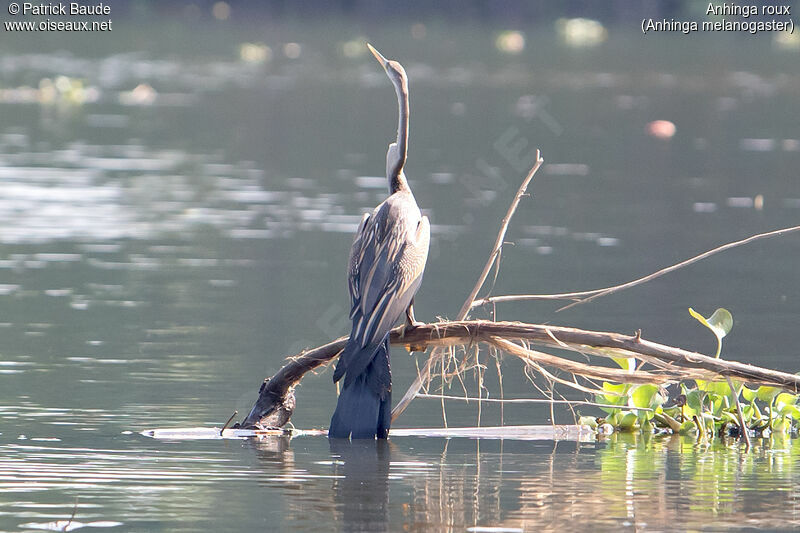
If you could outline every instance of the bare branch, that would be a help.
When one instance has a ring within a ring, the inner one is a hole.
[[[503,219],[491,253],[475,285],[466,300],[457,314],[458,320],[464,320],[467,316],[471,308],[475,297],[485,282],[491,270],[494,263],[501,251],[507,229],[521,199],[525,194],[529,184],[544,161],[537,149],[537,158],[536,162],[527,175],[520,186],[506,214]]]
[[[795,394],[800,392],[800,376],[763,368],[747,364],[715,358],[646,340],[642,336],[584,330],[574,328],[516,322],[496,322],[475,320],[424,324],[402,334],[402,327],[394,328],[389,341],[395,345],[413,346],[420,349],[486,343],[493,344],[540,370],[547,366],[592,379],[637,383],[642,375],[656,383],[686,379],[721,380],[727,377],[752,384],[774,386]],[[343,348],[347,339],[343,337],[330,343],[292,357],[286,365],[262,385],[259,397],[251,411],[239,427],[253,427],[279,408],[287,409],[287,397],[305,373],[333,360]],[[604,357],[615,356],[638,358],[656,366],[654,370],[629,372],[598,365],[590,365],[524,348],[513,341],[526,340],[536,345]],[[556,378],[561,384],[567,381]]]
[[[540,152],[537,150],[536,162],[530,170],[520,186],[502,222],[491,253],[475,285],[459,311],[455,320],[465,320],[472,307],[472,303],[486,280],[493,265],[501,252],[507,229],[521,199],[525,195],[528,186],[543,162]],[[407,407],[421,388],[424,382],[430,379],[431,371],[436,361],[442,357],[439,350],[433,350],[427,360],[425,365],[399,401],[392,410],[392,422],[396,419]]]
[[[794,232],[800,231],[800,226],[794,226],[759,234],[740,240],[728,243],[681,262],[662,269],[646,276],[618,285],[605,288],[577,292],[546,294],[524,294],[495,296],[474,300],[471,305],[472,308],[504,302],[542,300],[574,300],[572,303],[558,309],[557,311],[561,311],[576,305],[583,304],[600,297],[645,283],[721,252],[759,240],[783,235]]]

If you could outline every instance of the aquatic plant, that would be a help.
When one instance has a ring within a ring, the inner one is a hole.
[[[708,440],[715,437],[768,435],[772,432],[785,434],[796,432],[800,421],[800,409],[797,405],[800,396],[783,392],[780,388],[772,386],[761,386],[756,389],[747,388],[742,382],[729,378],[725,381],[709,381],[697,379],[679,384],[679,393],[667,403],[663,389],[651,384],[642,385],[603,383],[603,393],[594,395],[597,403],[619,405],[613,408],[605,407],[606,416],[589,423],[588,417],[582,417],[581,421],[596,426],[607,424],[620,431],[668,431],[686,435],[696,434],[699,438]],[[727,309],[719,308],[707,319],[690,307],[690,315],[713,332],[717,340],[716,359],[721,357],[723,339],[733,328],[733,317]],[[614,359],[621,368],[630,369],[630,363],[625,360]]]

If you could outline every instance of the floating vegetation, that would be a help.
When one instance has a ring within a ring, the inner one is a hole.
[[[750,436],[768,436],[773,433],[787,434],[796,432],[800,418],[800,409],[797,405],[800,395],[783,392],[781,388],[770,386],[749,388],[739,381],[729,378],[725,381],[695,380],[691,383],[681,383],[675,396],[667,400],[664,389],[652,384],[602,383],[604,393],[595,395],[597,403],[619,405],[613,408],[603,407],[608,415],[601,418],[581,417],[581,422],[596,428],[604,427],[604,431],[615,430],[625,432],[640,431],[648,433],[655,431],[697,436],[706,441],[718,438],[743,436],[748,443]],[[733,328],[733,317],[727,309],[719,308],[708,319],[690,308],[690,315],[710,329],[717,339],[715,358],[720,358],[723,339]],[[627,361],[614,359],[624,369],[629,369]]]

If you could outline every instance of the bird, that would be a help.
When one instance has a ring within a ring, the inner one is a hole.
[[[348,274],[348,286],[351,302],[350,317],[352,321],[351,334],[339,357],[333,376],[334,383],[344,379],[328,432],[329,438],[387,438],[391,421],[391,383],[389,332],[405,313],[404,331],[419,325],[414,316],[413,301],[421,283],[429,249],[430,227],[428,217],[422,215],[404,173],[408,147],[409,117],[408,78],[400,62],[387,59],[368,43],[369,50],[382,66],[395,88],[399,111],[397,139],[387,147],[386,170],[390,195],[370,213],[363,216],[350,251]]]

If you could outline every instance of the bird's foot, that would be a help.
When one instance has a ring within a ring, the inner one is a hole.
[[[413,297],[411,302],[407,308],[405,314],[405,321],[400,337],[404,338],[406,332],[412,330],[417,327],[424,325],[424,323],[416,320],[414,315],[413,302]]]
[[[400,333],[400,339],[404,338],[406,333],[418,327],[425,325],[425,323],[420,321],[415,321],[411,322],[407,321],[404,324],[402,329]]]

